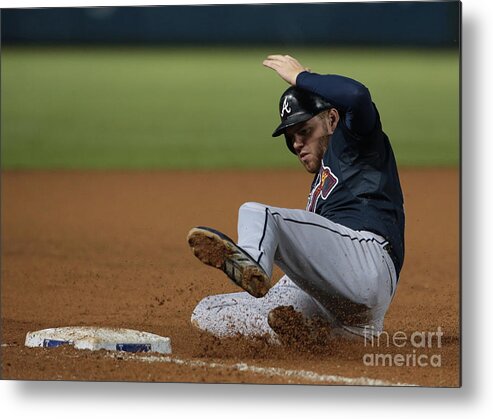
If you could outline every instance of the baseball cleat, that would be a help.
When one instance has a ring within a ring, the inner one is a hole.
[[[195,256],[203,263],[221,270],[236,284],[253,296],[259,298],[265,296],[271,287],[271,282],[269,277],[260,265],[238,246],[226,235],[214,229],[207,227],[197,227],[190,230],[187,240]]]

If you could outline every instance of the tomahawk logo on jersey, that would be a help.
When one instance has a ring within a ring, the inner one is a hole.
[[[309,196],[307,206],[307,211],[315,212],[316,207],[318,200],[320,197],[325,201],[338,183],[338,179],[331,171],[330,167],[326,166],[322,163],[322,164],[314,186]]]

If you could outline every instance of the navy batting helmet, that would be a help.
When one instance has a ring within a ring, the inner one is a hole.
[[[332,107],[332,105],[320,96],[307,91],[291,86],[281,96],[279,104],[279,109],[281,121],[280,125],[276,128],[272,135],[274,137],[284,134],[286,129],[301,122],[307,121],[321,112]],[[291,152],[296,154],[290,142],[286,137],[286,143]]]

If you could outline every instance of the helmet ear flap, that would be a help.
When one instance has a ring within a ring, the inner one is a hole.
[[[296,152],[293,146],[292,142],[288,137],[286,134],[284,134],[286,145],[290,152],[296,155]]]

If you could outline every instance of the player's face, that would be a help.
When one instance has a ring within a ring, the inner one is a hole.
[[[311,173],[316,173],[320,168],[323,156],[327,149],[331,132],[326,117],[315,116],[309,120],[290,127],[286,129],[286,137],[291,141],[298,158],[307,171]]]

